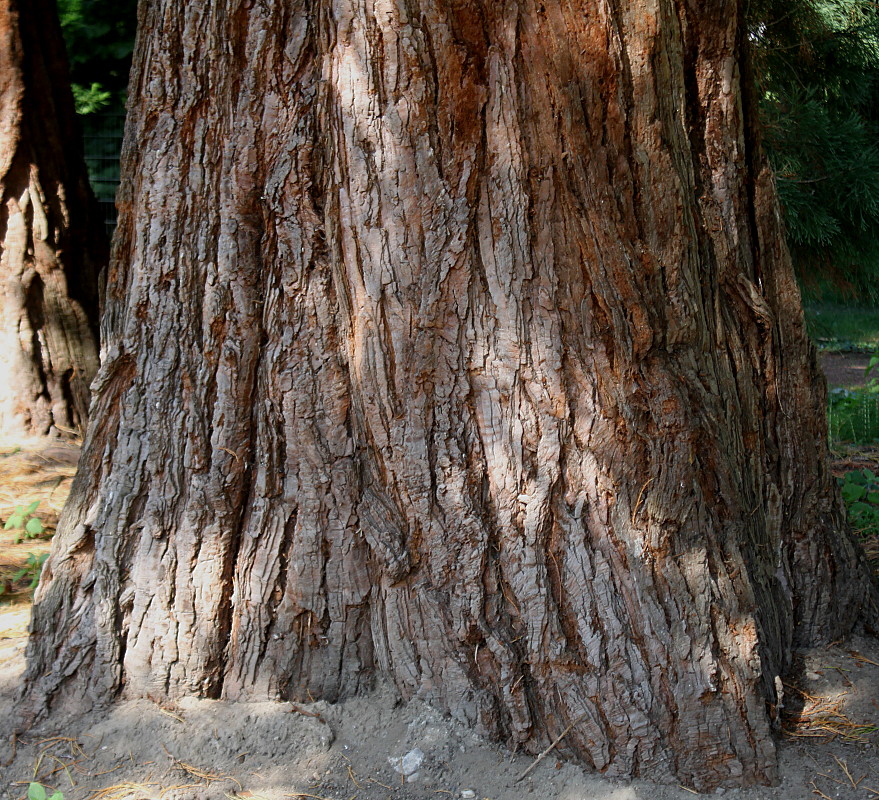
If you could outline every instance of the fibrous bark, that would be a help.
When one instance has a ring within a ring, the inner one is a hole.
[[[574,722],[558,750],[610,775],[642,775],[701,787],[773,780],[776,756],[770,731],[792,645],[835,637],[875,610],[874,588],[845,523],[827,464],[822,391],[780,231],[772,179],[750,131],[740,7],[737,2],[544,3],[530,0],[336,0],[142,4],[116,248],[103,323],[107,346],[80,471],[37,597],[27,687],[39,713],[59,703],[141,696],[336,698],[366,689],[380,671],[407,697],[421,695],[489,734],[536,751]]]
[[[97,370],[98,274],[107,259],[106,237],[97,216],[83,158],[57,13],[52,0],[0,0],[0,316],[0,432],[13,436],[69,433],[84,430],[90,397],[88,388]]]

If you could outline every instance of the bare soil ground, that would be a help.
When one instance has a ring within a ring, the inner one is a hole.
[[[516,781],[534,762],[533,756],[514,754],[487,742],[418,701],[402,704],[392,690],[380,686],[372,695],[333,705],[322,702],[299,705],[283,702],[241,703],[188,699],[163,707],[148,700],[121,702],[110,710],[72,719],[53,719],[21,738],[9,766],[0,770],[0,799],[24,798],[32,778],[64,793],[65,800],[191,800],[311,798],[333,800],[453,800],[688,800],[695,793],[685,787],[638,781],[608,780],[564,762],[564,742],[520,781]],[[879,649],[875,640],[858,639],[801,655],[800,672],[788,685],[785,730],[779,737],[781,783],[774,787],[719,790],[716,794],[744,800],[780,800],[821,797],[837,800],[865,800],[879,796],[879,758],[874,721],[878,719]],[[10,720],[22,659],[25,613],[17,610],[11,637],[0,644],[0,720]],[[8,760],[14,754],[8,738],[0,756]]]
[[[332,705],[322,702],[299,705],[283,702],[243,703],[189,699],[164,707],[147,700],[129,701],[76,718],[52,718],[14,742],[10,737],[31,609],[26,579],[9,584],[29,554],[47,551],[47,538],[14,542],[14,531],[0,533],[0,581],[7,591],[0,596],[0,800],[24,799],[31,779],[63,792],[65,800],[279,800],[283,798],[341,800],[689,800],[695,793],[687,787],[607,779],[565,762],[564,740],[521,780],[517,780],[536,761],[533,755],[511,753],[483,739],[416,700],[404,705],[390,687],[378,686],[372,695]],[[778,736],[781,783],[777,786],[718,790],[717,795],[744,800],[796,800],[815,797],[836,800],[877,800],[879,793],[879,640],[858,637],[798,655],[797,667],[786,688],[784,725]],[[4,521],[15,507],[39,499],[38,514],[51,532],[71,485],[78,451],[75,445],[0,447],[0,516]],[[867,364],[864,355],[822,360],[832,385],[852,386]],[[837,470],[869,465],[879,470],[879,451],[842,453]]]
[[[830,387],[840,387],[852,389],[863,387],[867,380],[866,371],[871,356],[867,354],[855,353],[820,353],[819,361]],[[879,373],[873,377],[879,378]]]

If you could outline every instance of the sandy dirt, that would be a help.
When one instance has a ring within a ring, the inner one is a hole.
[[[9,577],[30,552],[42,553],[50,546],[47,538],[14,542],[14,532],[0,532],[0,579],[8,590],[0,596],[0,800],[24,799],[31,779],[63,792],[65,800],[192,800],[307,798],[333,800],[686,800],[696,794],[685,787],[606,779],[565,762],[564,741],[521,780],[517,780],[535,762],[534,755],[512,753],[480,738],[420,702],[403,703],[392,689],[378,686],[372,695],[332,705],[322,702],[300,705],[282,702],[242,703],[189,699],[164,708],[148,700],[121,702],[111,709],[72,719],[58,717],[48,720],[13,743],[10,736],[26,641],[31,598],[23,581],[9,586]],[[797,667],[786,688],[784,729],[778,736],[781,783],[774,787],[718,790],[717,795],[745,800],[780,800],[823,797],[834,800],[879,799],[879,731],[879,670],[879,641],[859,638],[799,655]],[[40,499],[39,514],[50,533],[70,486],[78,452],[75,445],[5,447],[0,442],[0,516],[4,521],[16,505]],[[841,360],[833,385],[858,371]]]
[[[685,788],[638,781],[607,780],[564,762],[562,744],[521,781],[516,780],[535,760],[532,756],[511,753],[476,736],[416,700],[404,705],[389,688],[378,688],[372,695],[333,705],[321,702],[298,706],[283,702],[241,703],[188,699],[164,708],[148,700],[121,702],[111,710],[77,719],[53,719],[22,737],[11,765],[0,770],[0,798],[23,798],[31,778],[62,791],[66,800],[211,800],[225,798],[326,798],[330,800],[439,800],[443,797],[482,800],[686,800],[695,794]],[[778,737],[782,780],[780,786],[718,790],[717,795],[750,800],[824,797],[845,800],[879,797],[879,754],[873,721],[879,719],[879,647],[875,640],[857,639],[803,655],[798,676],[787,689],[788,732]],[[5,617],[0,635],[0,719],[10,719],[20,672],[27,615],[21,610]],[[8,740],[2,758],[12,756]]]

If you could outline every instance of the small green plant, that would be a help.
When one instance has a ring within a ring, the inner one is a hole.
[[[46,789],[41,783],[31,782],[29,785],[27,795],[27,800],[65,800],[62,791],[56,791],[49,796]]]
[[[44,532],[44,527],[40,518],[33,515],[39,505],[40,500],[31,502],[28,506],[17,506],[14,512],[7,520],[4,526],[4,530],[8,530],[21,529],[21,532],[15,538],[15,544],[19,543],[23,538],[27,539],[31,539],[36,537]]]
[[[879,534],[879,479],[871,469],[851,470],[838,479],[841,487],[841,492],[847,507],[850,522],[856,532],[871,535]]]
[[[30,578],[28,589],[31,590],[35,589],[39,581],[43,565],[48,557],[49,553],[44,553],[38,556],[32,553],[29,553],[24,565],[12,575],[12,582],[16,583],[24,578]]]
[[[842,495],[846,505],[849,522],[853,530],[860,539],[867,557],[875,573],[879,576],[879,479],[874,472],[868,469],[860,469],[847,472],[839,480]]]

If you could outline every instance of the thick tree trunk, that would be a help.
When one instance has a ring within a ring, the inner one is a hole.
[[[875,589],[851,539],[826,461],[824,398],[781,235],[771,177],[749,131],[750,108],[743,85],[741,9],[736,2],[543,3],[536,0],[291,0],[229,2],[142,3],[117,244],[103,323],[107,346],[79,475],[37,595],[27,689],[39,713],[61,702],[143,696],[335,698],[365,689],[377,672],[491,734],[535,751],[575,722],[559,749],[607,774],[672,779],[700,788],[772,780],[776,770],[771,724],[792,645],[838,635],[875,610]]]
[[[0,432],[10,435],[43,435],[84,430],[90,397],[88,389],[97,369],[98,272],[107,260],[106,236],[97,215],[83,160],[57,12],[53,0],[0,0],[0,318]]]

